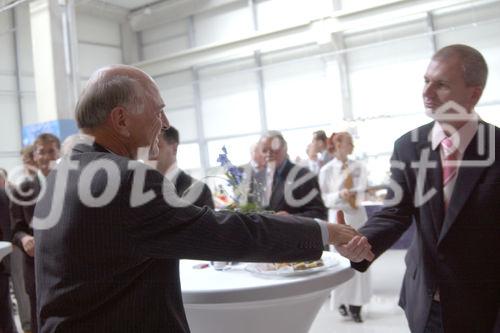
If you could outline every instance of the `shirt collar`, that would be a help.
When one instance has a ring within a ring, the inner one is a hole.
[[[173,182],[176,178],[180,172],[180,170],[177,165],[177,162],[176,162],[170,166],[170,168],[166,171],[165,176],[169,181]]]
[[[468,121],[457,131],[451,135],[453,142],[459,142],[458,151],[462,154],[464,153],[467,147],[476,133],[478,128],[479,117],[476,113],[472,113],[472,120]],[[433,150],[437,149],[442,141],[442,140],[446,138],[447,136],[439,122],[435,121],[433,126],[431,135],[432,137],[431,142]]]

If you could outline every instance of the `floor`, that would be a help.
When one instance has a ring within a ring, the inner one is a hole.
[[[353,333],[409,333],[407,322],[402,309],[397,305],[399,290],[404,272],[405,267],[404,262],[404,255],[406,251],[402,250],[390,250],[383,254],[371,267],[371,273],[374,296],[372,298],[370,303],[363,307],[362,314],[364,323],[355,323],[349,318],[340,317],[336,309],[330,310],[330,300],[326,301],[312,325],[309,333],[328,333],[332,332]]]

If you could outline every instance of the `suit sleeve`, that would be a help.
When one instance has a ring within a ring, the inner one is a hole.
[[[231,212],[215,212],[207,207],[201,208],[191,205],[174,195],[175,191],[171,183],[163,183],[163,178],[158,172],[147,172],[145,193],[150,190],[156,194],[154,199],[141,206],[131,207],[125,199],[122,204],[127,212],[126,218],[121,219],[125,225],[125,229],[137,251],[146,257],[165,258],[179,258],[209,260],[250,261],[286,261],[318,259],[322,255],[323,246],[320,228],[318,224],[298,217],[251,214],[247,215]]]
[[[29,221],[26,221],[26,217],[24,211],[24,206],[18,204],[12,201],[11,201],[9,205],[10,214],[12,227],[12,242],[17,246],[23,251],[24,251],[22,244],[22,238],[27,235],[32,235],[32,230],[29,225]]]
[[[369,242],[372,246],[372,250],[377,258],[386,250],[395,243],[411,224],[415,209],[413,201],[414,195],[414,187],[410,180],[410,174],[412,171],[410,168],[410,161],[403,161],[400,157],[399,149],[405,149],[397,141],[391,160],[391,184],[386,199],[386,203],[383,209],[370,217],[363,227],[359,229],[359,232],[366,236]],[[365,271],[372,263],[365,260],[359,263],[355,263],[351,262],[351,266],[358,271]],[[388,201],[396,202],[392,205],[388,205]]]

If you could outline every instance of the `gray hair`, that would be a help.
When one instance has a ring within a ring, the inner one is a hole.
[[[287,148],[287,143],[283,136],[281,132],[276,130],[269,130],[268,132],[263,135],[262,135],[261,139],[266,138],[270,138],[272,139],[277,138],[284,147]]]
[[[446,59],[452,57],[457,57],[461,59],[465,84],[469,87],[478,86],[484,89],[488,75],[488,66],[482,54],[477,50],[469,46],[460,44],[453,44],[455,45],[450,45],[438,50],[432,58],[433,60],[442,59]]]
[[[79,128],[94,128],[103,124],[113,108],[120,106],[126,107],[129,111],[134,112],[141,113],[144,108],[145,90],[137,78],[127,74],[123,71],[113,71],[113,66],[96,71],[89,80],[78,101],[76,108],[76,120]]]

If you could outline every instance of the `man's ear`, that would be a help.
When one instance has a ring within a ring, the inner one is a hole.
[[[128,115],[126,109],[121,106],[117,106],[111,110],[109,117],[110,122],[113,129],[117,133],[122,136],[126,137],[130,137],[130,132],[128,127],[130,119],[129,121]]]
[[[471,100],[472,105],[473,107],[478,103],[480,98],[481,98],[483,90],[484,89],[479,86],[474,86],[476,87],[472,87]]]

